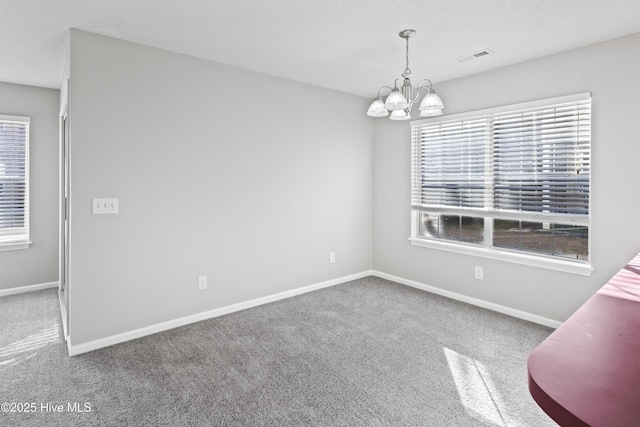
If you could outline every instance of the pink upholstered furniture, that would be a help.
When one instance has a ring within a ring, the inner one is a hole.
[[[621,427],[640,426],[640,253],[531,353],[528,359],[529,389],[532,396],[543,410],[561,426]]]

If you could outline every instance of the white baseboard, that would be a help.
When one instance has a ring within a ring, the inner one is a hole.
[[[45,289],[58,287],[60,283],[56,281],[54,282],[50,282],[38,284],[17,287],[6,289],[0,290],[0,297],[12,295],[34,291]]]
[[[477,306],[518,318],[542,325],[553,328],[559,327],[562,323],[558,321],[533,314],[501,305],[449,291],[439,288],[389,274],[373,270],[372,275],[395,282],[449,298]]]
[[[375,276],[408,286],[494,311],[553,328],[560,326],[561,322],[526,312],[457,293],[378,271],[370,270],[351,275],[271,295],[191,315],[122,333],[76,345],[71,345],[71,339],[67,340],[68,354],[73,356],[157,333],[178,327],[228,314],[250,308],[288,298],[370,276]]]
[[[351,275],[267,296],[183,317],[122,333],[76,345],[71,345],[72,337],[67,341],[68,355],[73,356],[110,346],[189,324],[235,312],[299,295],[321,289],[370,276],[374,273],[370,270]]]

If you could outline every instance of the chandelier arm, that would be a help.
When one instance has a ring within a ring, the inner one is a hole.
[[[416,96],[412,99],[412,103],[416,103],[420,96],[421,92],[421,90],[426,88],[428,92],[432,91],[432,82],[428,79],[424,79],[419,82],[418,88],[417,86]],[[426,81],[426,85],[424,84]]]
[[[423,86],[423,83],[427,82],[429,86],[428,85],[429,89],[432,89],[432,84],[431,80],[427,79],[424,79],[420,81],[418,87],[419,90],[427,86]]]
[[[420,96],[420,90],[423,88],[419,87],[418,87],[416,91],[415,98],[414,96],[411,100],[412,104],[415,103],[416,103]]]
[[[381,98],[382,95],[381,94],[382,90],[386,88],[387,90],[388,88],[391,93],[394,90],[389,86],[384,86],[380,88],[378,92],[378,98]]]

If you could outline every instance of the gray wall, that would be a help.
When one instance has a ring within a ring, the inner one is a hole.
[[[74,345],[220,307],[370,270],[372,229],[372,124],[364,114],[370,100],[72,29],[69,97],[71,174],[70,334]],[[91,215],[91,199],[102,197],[119,197],[119,215]],[[197,277],[208,275],[209,290],[197,291]],[[335,251],[338,262],[329,265],[329,251]]]
[[[0,115],[31,116],[30,131],[30,232],[32,244],[27,250],[0,251],[0,290],[58,281],[58,138],[58,110],[59,94],[58,90],[4,83],[0,83]]]
[[[443,100],[448,114],[587,91],[592,92],[592,208],[591,247],[593,275],[586,277],[413,246],[406,240],[410,234],[410,137],[408,124],[376,119],[374,126],[374,218],[373,261],[375,269],[382,272],[562,322],[640,250],[640,228],[637,221],[640,204],[638,185],[640,181],[640,140],[637,129],[639,113],[640,33],[624,38],[438,84],[436,88]],[[484,281],[474,280],[475,265],[484,266]]]

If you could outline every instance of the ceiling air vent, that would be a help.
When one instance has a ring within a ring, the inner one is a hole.
[[[471,60],[489,55],[494,53],[489,49],[485,49],[468,55],[464,55],[460,57],[454,58],[459,62],[466,62]]]

